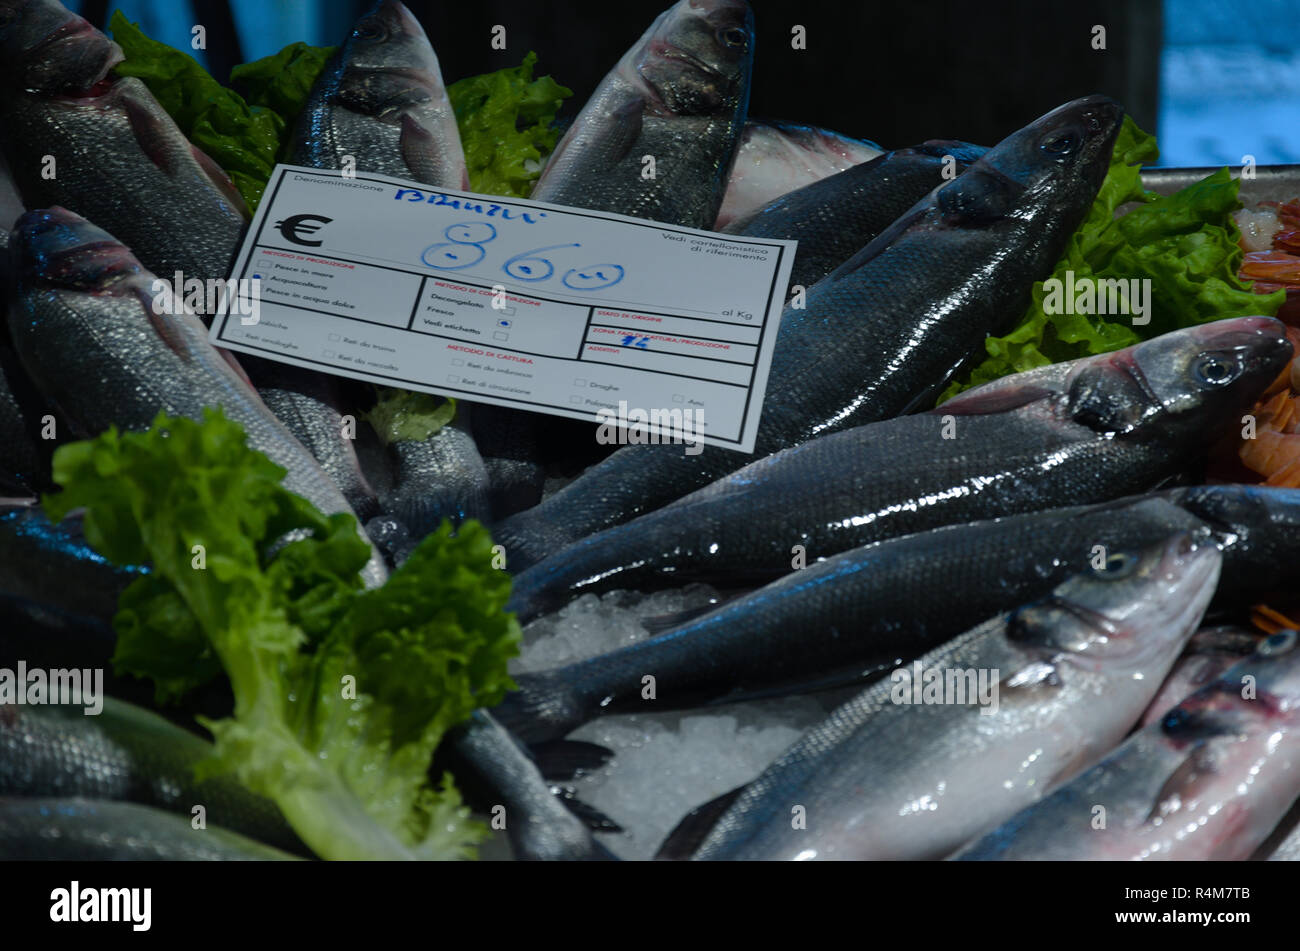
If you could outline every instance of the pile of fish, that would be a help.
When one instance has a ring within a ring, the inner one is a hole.
[[[481,519],[505,548],[519,620],[545,618],[586,594],[663,591],[701,582],[722,593],[699,609],[655,620],[650,635],[622,648],[516,678],[520,689],[449,734],[432,769],[452,771],[471,806],[508,805],[510,851],[519,859],[613,859],[600,836],[635,816],[605,816],[566,792],[566,780],[605,767],[611,751],[565,737],[598,717],[839,691],[826,716],[742,786],[689,812],[660,849],[664,859],[1300,858],[1300,660],[1295,630],[1266,634],[1239,625],[1252,606],[1295,587],[1300,568],[1300,490],[1200,482],[1204,459],[1293,360],[1285,326],[1266,316],[1213,321],[1112,353],[1005,377],[934,407],[937,396],[993,336],[1010,331],[1095,201],[1125,112],[1102,95],[1066,103],[988,148],[944,139],[893,149],[804,126],[747,117],[755,22],[746,0],[682,0],[658,17],[607,76],[562,136],[531,197],[685,226],[799,241],[791,284],[806,291],[783,312],[754,453],[632,444],[602,456],[594,427],[461,402],[454,421],[424,440],[392,440],[360,423],[375,396],[353,382],[214,349],[201,311],[156,315],[154,274],[223,280],[249,215],[228,177],[181,133],[141,81],[113,74],[122,50],[55,0],[0,0],[0,134],[8,170],[6,312],[0,354],[0,666],[105,668],[108,698],[95,718],[55,706],[0,705],[0,858],[309,858],[275,806],[226,778],[196,779],[194,767],[210,750],[192,715],[221,715],[231,698],[219,685],[159,714],[145,684],[110,674],[116,596],[149,566],[112,566],[89,548],[76,516],[53,524],[38,506],[56,444],[219,406],[323,513],[353,512],[373,549],[364,580],[375,586],[442,520]],[[321,76],[293,133],[290,161],[331,170],[353,155],[359,168],[447,188],[467,188],[465,157],[436,56],[421,26],[397,0],[383,0],[358,23]],[[211,831],[196,837],[187,819],[193,802],[204,802]],[[645,154],[657,156],[657,176],[641,177]]]

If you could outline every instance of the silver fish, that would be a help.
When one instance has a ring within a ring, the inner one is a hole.
[[[1113,747],[1136,720],[1208,606],[1219,573],[1220,555],[1213,546],[1196,546],[1189,534],[1180,534],[1162,544],[1134,553],[1112,552],[1101,571],[1089,570],[1068,580],[1047,598],[985,623],[924,657],[849,701],[803,737],[742,792],[702,842],[696,859],[912,859],[941,857],[1038,798]],[[988,696],[976,696],[976,678],[987,677]],[[792,810],[802,807],[807,824],[792,823]]]
[[[1103,760],[1043,800],[1016,815],[959,853],[962,860],[1238,860],[1247,858],[1274,829],[1300,793],[1300,657],[1295,630],[1269,636],[1252,655],[1186,699],[1159,721],[1138,731]]]
[[[294,130],[291,163],[337,170],[350,158],[356,171],[381,173],[450,188],[468,188],[468,179],[459,132],[435,54],[421,26],[404,5],[396,0],[380,0],[359,22],[320,76]]]
[[[234,363],[209,344],[206,329],[197,316],[178,304],[176,313],[156,313],[153,278],[127,248],[103,230],[63,208],[24,214],[10,241],[18,278],[9,315],[10,332],[24,366],[44,394],[85,434],[98,434],[114,424],[127,430],[148,428],[159,411],[200,419],[203,408],[217,406],[247,431],[249,444],[286,469],[285,487],[309,500],[326,514],[353,511],[335,484],[307,451],[265,406]],[[381,584],[387,573],[374,549],[365,573],[368,584]]]
[[[716,220],[747,108],[754,42],[753,14],[745,0],[682,0],[660,15],[607,75],[557,145],[531,194],[532,199],[708,229]]]
[[[143,860],[147,861],[292,860],[294,856],[216,826],[196,830],[188,818],[134,803],[95,800],[80,797],[46,798],[0,797],[0,854],[10,860],[67,861],[104,861]]]

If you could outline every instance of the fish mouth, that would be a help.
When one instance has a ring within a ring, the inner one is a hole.
[[[664,39],[654,38],[646,46],[645,53],[648,58],[683,63],[710,77],[721,80],[726,78],[725,73],[718,69],[710,66],[692,54]]]
[[[52,63],[56,57],[52,54],[59,48],[88,38],[92,40],[100,34],[90,22],[78,15],[72,15],[23,54],[23,60],[29,63]],[[106,48],[102,63],[96,66],[95,72],[88,77],[89,81],[70,90],[65,87],[63,93],[68,94],[95,92],[83,98],[93,98],[103,92],[96,87],[111,85],[111,81],[106,81],[108,72],[125,58],[120,48],[105,37]],[[78,64],[83,57],[75,57]]]

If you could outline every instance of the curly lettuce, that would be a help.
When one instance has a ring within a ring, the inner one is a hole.
[[[381,589],[364,590],[359,573],[370,554],[351,514],[324,515],[280,484],[285,470],[248,447],[241,427],[209,409],[202,423],[159,415],[148,432],[122,434],[115,430],[56,450],[53,475],[64,490],[42,500],[54,520],[84,506],[84,535],[95,549],[116,563],[150,563],[154,569],[124,592],[114,622],[120,641],[114,665],[125,672],[154,678],[161,695],[174,696],[224,671],[236,700],[232,718],[204,722],[216,739],[215,757],[203,772],[233,772],[245,786],[274,800],[300,837],[321,857],[335,859],[443,859],[471,857],[486,830],[470,819],[448,775],[436,791],[427,778],[432,754],[444,733],[478,708],[494,706],[513,685],[505,669],[521,638],[517,621],[504,610],[510,587],[509,575],[492,567],[492,542],[482,525],[467,521],[453,537],[448,523],[426,538]]]

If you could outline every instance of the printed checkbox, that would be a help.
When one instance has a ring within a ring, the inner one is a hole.
[[[460,382],[460,378],[457,376],[448,376],[447,382],[451,384],[456,384]]]
[[[465,365],[465,360],[457,358],[452,360],[452,365],[457,367]]]
[[[341,340],[340,334],[334,333],[329,333],[327,339],[331,342],[337,342]]]
[[[587,380],[579,378],[575,378],[573,385],[577,387],[585,387],[587,384]]]
[[[331,359],[337,356],[336,352],[332,350],[323,350],[323,357],[327,359]]]
[[[684,402],[685,397],[681,394],[673,394],[672,399],[673,402]]]
[[[497,331],[499,332],[494,332],[493,337],[495,340],[505,341],[509,339],[509,334],[505,332]]]
[[[260,271],[266,271],[271,269],[274,263],[269,259],[258,259],[255,264],[256,269]]]
[[[505,306],[500,308],[498,312],[504,315],[508,316],[512,316],[516,314],[516,309],[512,306]]]
[[[574,404],[581,404],[583,401],[583,397],[574,395],[570,397],[570,402]]]

